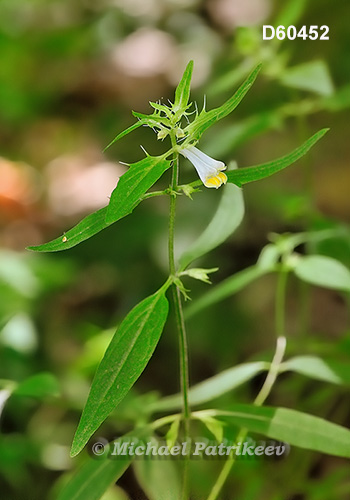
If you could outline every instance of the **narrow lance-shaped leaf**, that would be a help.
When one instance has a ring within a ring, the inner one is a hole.
[[[104,444],[104,448],[99,448],[103,453],[97,455],[93,458],[88,458],[78,469],[64,486],[57,488],[57,494],[54,495],[55,500],[99,500],[103,496],[107,489],[119,479],[131,463],[133,457],[129,454],[121,455],[113,455],[115,447],[122,446],[126,443],[128,445],[134,439],[144,439],[148,437],[150,430],[146,427],[136,429],[112,442]]]
[[[237,185],[240,186],[247,183],[265,178],[287,167],[305,155],[311,148],[317,142],[326,134],[329,129],[322,129],[311,137],[302,145],[289,154],[279,159],[256,166],[242,168],[235,170],[233,170],[227,173],[228,181]]]
[[[170,166],[170,162],[163,159],[163,157],[151,157],[149,156],[139,162],[132,164],[127,172],[122,175],[112,195],[113,199],[113,210],[108,206],[102,208],[86,217],[71,229],[52,241],[41,245],[33,246],[29,246],[28,250],[43,252],[52,252],[66,250],[71,248],[95,235],[112,224],[130,213],[142,200],[143,195],[158,179],[163,173]],[[109,213],[109,220],[106,219]]]
[[[279,372],[292,371],[314,379],[336,384],[348,386],[350,385],[350,364],[335,360],[322,359],[322,358],[315,356],[310,356],[306,355],[304,356],[298,356],[290,359],[282,363],[279,368]]]
[[[177,87],[175,93],[175,99],[174,103],[173,110],[176,116],[180,115],[185,112],[188,105],[190,94],[190,86],[193,69],[193,61],[190,61],[187,66],[184,73],[182,78]]]
[[[225,421],[229,420],[234,424],[240,427],[245,427],[250,431],[265,435],[270,438],[280,440],[301,448],[317,451],[335,456],[350,457],[350,432],[348,429],[315,416],[285,408],[259,407],[252,405],[235,405],[230,412],[222,412],[213,410],[209,414],[217,417],[222,416]]]
[[[279,159],[256,166],[248,167],[232,171],[227,173],[228,181],[240,186],[249,182],[260,180],[266,177],[268,177],[292,164],[306,154],[316,142],[322,138],[329,129],[322,129],[306,141],[303,145],[296,149],[291,153]]]
[[[235,231],[242,221],[244,214],[244,203],[242,191],[238,187],[229,185],[224,188],[216,213],[207,227],[199,237],[186,251],[180,258],[180,270],[185,269],[191,262],[215,248],[223,242]]]
[[[230,114],[239,104],[252,86],[261,68],[261,64],[259,64],[250,74],[235,94],[221,106],[208,111],[203,110],[196,119],[185,128],[185,132],[194,138],[199,139],[206,129],[216,122]]]
[[[93,434],[125,396],[144,370],[154,351],[162,332],[168,313],[168,302],[166,298],[164,289],[160,289],[158,292],[147,298],[133,308],[123,321],[117,330],[98,368],[72,445],[71,455],[74,456],[79,453]]]
[[[164,155],[157,157],[148,156],[142,160],[131,165],[126,173],[121,176],[117,186],[112,193],[106,216],[106,223],[109,224],[132,212],[132,211],[138,204],[141,198],[146,192],[161,176],[170,166],[170,161],[166,160]]]
[[[340,262],[330,257],[318,255],[312,255],[310,256],[300,256],[296,262],[296,265],[294,269],[295,274],[302,280],[306,282],[314,285],[346,292],[350,292],[350,270]]]
[[[269,363],[260,361],[242,364],[226,370],[208,379],[201,382],[190,388],[189,393],[189,403],[193,406],[202,404],[217,398],[243,384],[261,372],[269,369]],[[183,399],[181,394],[177,394],[165,397],[151,404],[149,409],[154,412],[157,411],[172,411],[181,408],[183,403]]]

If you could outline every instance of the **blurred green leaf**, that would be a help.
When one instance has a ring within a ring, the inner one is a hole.
[[[286,86],[303,90],[312,91],[321,95],[328,96],[334,92],[334,88],[328,67],[323,60],[317,60],[305,63],[286,69],[280,74],[279,81]]]
[[[58,396],[60,393],[60,388],[57,380],[55,376],[50,373],[39,373],[25,380],[19,384],[12,394],[22,396],[27,396],[41,399],[45,398],[49,396]]]
[[[260,254],[257,262],[257,266],[268,271],[274,268],[278,261],[281,255],[280,249],[274,244],[267,244],[262,250]]]
[[[106,223],[110,224],[118,220],[132,212],[135,207],[140,203],[142,195],[152,186],[170,166],[171,162],[165,159],[165,155],[157,157],[148,156],[140,161],[130,165],[128,171],[121,176],[117,186],[112,193],[106,216]]]
[[[203,109],[196,119],[185,128],[185,132],[195,139],[199,139],[206,129],[208,128],[216,122],[230,114],[239,104],[242,100],[253,84],[261,68],[261,64],[259,64],[251,73],[235,94],[221,106],[213,109],[207,112]]]
[[[145,299],[131,310],[117,330],[98,368],[92,384],[89,396],[81,417],[72,445],[71,456],[77,455],[85,445],[92,435],[125,396],[144,370],[153,353],[162,332],[168,313],[168,302],[164,294],[164,289],[160,289],[157,293]]]
[[[9,399],[12,393],[12,389],[11,386],[13,383],[11,384],[11,381],[8,381],[8,388],[0,389],[0,417],[8,399]],[[1,385],[3,385],[2,382]]]
[[[175,99],[173,109],[175,116],[179,118],[186,110],[188,105],[190,94],[190,86],[193,69],[193,61],[190,61],[187,66],[184,73],[182,78],[177,87],[175,93]]]
[[[322,99],[321,104],[324,108],[330,111],[335,112],[345,109],[350,108],[350,85],[346,85],[342,87],[337,89],[337,92],[333,95]]]
[[[314,379],[341,385],[350,385],[350,364],[334,360],[325,360],[315,356],[297,356],[282,363],[279,370],[280,372],[291,371],[296,372]]]
[[[265,112],[261,111],[256,115],[250,116],[242,120],[227,124],[223,127],[216,127],[206,140],[206,151],[210,156],[223,158],[226,155],[230,155],[236,150],[238,146],[271,129],[275,130],[280,128],[283,121],[283,113],[278,109],[274,110],[270,110]]]
[[[303,144],[291,153],[279,159],[256,166],[242,168],[228,172],[227,173],[228,181],[237,185],[237,186],[241,186],[246,183],[262,179],[271,175],[285,168],[295,162],[307,153],[315,143],[319,141],[328,131],[330,129],[322,129],[311,137]]]
[[[189,401],[192,406],[199,405],[217,398],[243,384],[259,373],[268,370],[270,363],[262,362],[252,362],[239,365],[224,371],[190,388],[189,393]],[[183,401],[181,393],[176,395],[168,396],[151,404],[149,408],[153,411],[171,411],[176,410],[182,407]]]
[[[285,26],[293,25],[298,22],[306,6],[307,0],[289,0],[281,5],[281,10],[278,15],[274,23],[275,27],[280,25]]]
[[[191,262],[204,255],[218,246],[222,243],[235,231],[242,221],[244,214],[244,203],[242,191],[236,186],[227,185],[224,189],[217,210],[214,215],[208,226],[200,236],[185,252],[181,257],[179,261],[180,266],[180,270],[184,270]]]
[[[230,420],[235,426],[244,427],[250,431],[259,433],[271,438],[286,442],[293,446],[316,451],[332,455],[346,457],[350,457],[350,432],[348,429],[315,416],[285,408],[259,407],[252,405],[235,405],[231,411],[223,412],[213,410],[208,412],[209,415],[219,417],[219,415],[223,417],[225,421]]]
[[[190,305],[185,308],[184,313],[186,320],[202,311],[208,307],[238,292],[260,277],[274,270],[271,268],[260,266],[252,266],[238,272],[220,283],[201,296],[200,298],[193,301]]]
[[[131,460],[131,456],[118,456],[116,460],[113,460],[109,457],[104,455],[103,457],[97,457],[94,459],[90,459],[85,462],[72,477],[68,482],[58,493],[54,500],[99,500],[108,488],[120,478],[130,464]]]
[[[179,418],[177,418],[173,421],[168,430],[165,437],[166,442],[169,449],[173,447],[178,438],[180,427],[181,419],[180,415]]]
[[[133,461],[133,467],[137,479],[139,483],[149,499],[150,500],[181,500],[181,484],[176,466],[176,462],[172,460],[168,460],[152,459],[152,457],[141,458],[143,459]],[[155,445],[158,443],[154,440]]]
[[[294,269],[295,274],[302,280],[306,282],[317,286],[348,292],[350,291],[350,270],[340,262],[330,257],[318,255],[313,255],[311,256],[300,256],[296,261]]]
[[[8,284],[22,295],[29,297],[35,296],[40,288],[40,284],[35,274],[31,268],[31,262],[26,257],[26,256],[17,252],[6,250],[0,250],[0,281],[3,281]]]
[[[199,416],[199,418],[209,431],[215,438],[218,443],[221,443],[223,439],[223,422],[215,418],[208,416],[203,415],[205,416]]]

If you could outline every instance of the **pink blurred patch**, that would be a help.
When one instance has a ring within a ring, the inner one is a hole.
[[[115,187],[120,176],[126,171],[126,167],[109,162],[97,162],[93,163],[89,160],[79,156],[63,156],[51,161],[47,168],[48,192],[48,203],[53,212],[59,215],[69,216],[96,210],[108,204],[110,194]]]

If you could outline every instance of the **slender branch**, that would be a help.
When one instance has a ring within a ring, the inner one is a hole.
[[[255,399],[254,404],[258,406],[262,406],[269,395],[276,380],[278,376],[280,366],[282,362],[285,351],[286,345],[286,338],[283,336],[277,338],[276,348],[274,356],[271,365],[264,383]]]
[[[168,191],[166,190],[162,190],[164,191],[154,191],[147,193],[144,194],[141,198],[141,200],[144,200],[153,197],[160,196],[168,194]]]
[[[255,405],[259,406],[263,405],[270,393],[278,376],[280,366],[282,362],[286,346],[285,327],[285,304],[288,269],[282,264],[278,279],[276,294],[275,310],[275,326],[277,337],[275,353],[264,383],[254,401]],[[219,476],[211,491],[207,500],[217,500],[224,485],[231,471],[236,459],[236,455],[231,453],[219,475]],[[244,440],[248,432],[246,428],[241,428],[236,439],[236,443]]]
[[[214,500],[218,499],[222,489],[227,479],[236,460],[236,455],[231,453],[225,463],[223,468],[220,473],[218,478],[211,491],[207,500]],[[241,428],[238,434],[236,439],[236,443],[243,442],[247,434],[247,429]]]
[[[282,262],[282,266],[278,275],[278,279],[276,292],[275,311],[275,327],[276,335],[283,337],[285,334],[285,311],[286,289],[288,273],[288,269]]]

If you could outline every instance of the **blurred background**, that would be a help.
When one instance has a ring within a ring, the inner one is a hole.
[[[151,129],[141,128],[102,154],[103,149],[119,131],[135,122],[130,110],[150,113],[149,100],[170,99],[188,61],[194,59],[192,98],[201,109],[205,95],[208,110],[227,100],[257,63],[264,62],[257,82],[236,111],[205,134],[200,143],[201,150],[228,163],[235,159],[240,167],[258,164],[288,153],[320,128],[331,127],[329,134],[300,162],[270,179],[244,187],[246,215],[240,230],[222,247],[201,260],[204,267],[220,267],[212,278],[215,283],[254,263],[270,234],[342,227],[350,222],[350,184],[348,127],[350,102],[350,33],[348,27],[350,7],[346,2],[323,0],[123,0],[0,0],[0,390],[1,427],[0,446],[0,497],[9,500],[49,498],[53,484],[85,457],[69,460],[69,447],[96,368],[117,324],[134,305],[161,285],[167,273],[167,201],[161,198],[146,201],[130,216],[66,253],[34,254],[24,250],[29,245],[39,244],[59,236],[87,214],[107,204],[108,198],[125,166],[144,157],[140,144],[152,155],[163,153],[167,145],[156,141]],[[252,359],[270,359],[274,348],[275,276],[267,276],[188,322],[192,384],[227,368]],[[239,463],[222,499],[247,499],[322,500],[350,498],[350,481],[347,461],[293,449],[290,456],[280,463]],[[350,354],[349,309],[341,295],[321,289],[306,290],[291,279],[287,303],[287,326],[290,354],[325,353],[347,360]],[[171,320],[149,365],[130,396],[100,433],[112,437],[128,428],[147,398],[178,392],[177,339]],[[267,403],[297,408],[349,426],[350,406],[345,390],[314,382],[297,375],[284,375]],[[192,200],[180,198],[177,222],[178,253],[206,226],[217,203],[217,192],[206,190]],[[330,41],[262,41],[262,25],[329,25]],[[197,499],[205,498],[222,465],[210,462],[193,469],[192,476]],[[104,500],[148,498],[129,471],[121,481],[121,488],[111,488]],[[335,238],[314,249],[350,265],[349,238]],[[260,377],[229,396],[229,401],[251,402],[263,381]],[[188,282],[194,300],[206,291],[207,284]],[[181,183],[196,179],[195,171],[188,167],[181,172]]]

